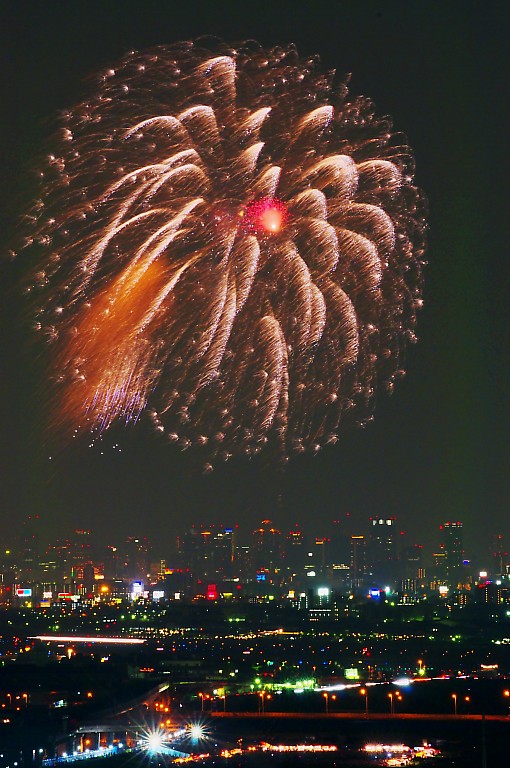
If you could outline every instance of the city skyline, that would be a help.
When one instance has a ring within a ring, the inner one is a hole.
[[[487,529],[509,536],[507,509],[510,487],[504,461],[508,453],[508,371],[509,367],[508,271],[503,234],[507,118],[504,79],[508,74],[508,57],[503,39],[506,11],[491,8],[482,15],[473,7],[458,4],[428,13],[399,4],[383,11],[377,3],[367,3],[363,9],[326,10],[273,9],[270,25],[260,9],[248,19],[232,4],[223,19],[198,2],[177,14],[158,3],[153,18],[128,3],[125,13],[106,3],[93,20],[81,3],[43,8],[21,3],[31,14],[12,10],[3,26],[2,55],[6,79],[5,120],[7,125],[5,179],[0,199],[6,232],[20,212],[16,199],[28,193],[20,172],[31,165],[49,132],[45,120],[81,99],[83,78],[113,62],[131,48],[140,49],[210,33],[231,41],[255,36],[265,45],[295,42],[303,55],[319,54],[325,68],[336,68],[339,82],[351,70],[350,92],[372,97],[378,113],[393,115],[395,129],[405,131],[415,152],[418,184],[427,192],[430,206],[429,265],[425,272],[425,307],[418,319],[419,344],[407,350],[407,378],[398,385],[392,399],[379,395],[373,425],[344,433],[338,445],[312,458],[297,459],[287,469],[239,460],[218,467],[204,477],[192,458],[163,443],[147,421],[126,430],[114,428],[91,450],[85,442],[63,449],[52,445],[45,431],[45,349],[34,344],[20,283],[30,266],[21,261],[1,263],[5,291],[2,306],[1,450],[0,529],[6,534],[29,514],[40,514],[52,536],[79,519],[85,528],[97,529],[104,520],[108,526],[136,530],[142,520],[150,539],[169,540],[182,519],[238,520],[247,528],[268,517],[282,530],[296,520],[326,521],[348,513],[361,524],[370,517],[397,517],[412,539],[431,547],[441,521],[463,520],[467,551],[488,538]]]
[[[83,568],[91,566],[91,578],[117,577],[139,579],[155,578],[160,570],[186,572],[194,579],[255,581],[260,577],[278,586],[281,578],[307,582],[308,571],[314,570],[319,581],[335,582],[335,569],[344,571],[344,587],[367,589],[371,586],[391,584],[393,588],[404,579],[416,579],[424,583],[448,584],[452,588],[461,583],[471,583],[484,572],[489,579],[510,577],[510,563],[507,539],[500,533],[490,532],[491,544],[486,550],[467,551],[465,547],[463,522],[447,520],[439,526],[433,546],[428,547],[406,535],[396,518],[368,518],[362,525],[349,519],[333,520],[317,529],[295,522],[290,529],[279,530],[271,520],[261,520],[253,531],[238,523],[193,522],[175,529],[173,545],[164,547],[157,541],[152,541],[140,531],[127,536],[115,530],[106,540],[99,531],[82,528],[64,531],[55,539],[47,538],[41,519],[28,517],[20,530],[5,540],[0,556],[0,579],[4,584],[8,581],[39,581],[59,579],[84,580]]]

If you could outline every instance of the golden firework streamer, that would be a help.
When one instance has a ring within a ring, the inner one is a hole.
[[[52,153],[41,170],[41,195],[30,216],[32,230],[24,244],[40,251],[40,263],[30,288],[38,300],[38,326],[52,342],[59,407],[55,422],[68,432],[84,429],[101,432],[117,420],[134,421],[147,409],[155,426],[184,448],[197,444],[208,456],[257,453],[269,443],[285,456],[336,441],[342,418],[363,422],[371,417],[378,381],[390,390],[401,375],[405,344],[415,338],[416,309],[420,306],[425,224],[423,199],[413,180],[413,159],[403,139],[392,132],[390,119],[377,117],[369,100],[348,97],[346,85],[334,86],[332,74],[322,72],[317,59],[300,59],[294,47],[265,50],[253,44],[213,51],[192,42],[130,55],[100,77],[92,97],[65,113]]]

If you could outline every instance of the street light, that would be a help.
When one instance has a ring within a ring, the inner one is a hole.
[[[506,689],[503,691],[503,695],[507,700],[510,699],[510,690]],[[508,703],[510,707],[510,701],[506,702]],[[510,709],[509,711],[509,717],[510,715]]]
[[[454,715],[457,716],[457,694],[455,693],[454,692],[451,696],[454,702]]]
[[[201,699],[201,710],[203,714],[205,705],[204,703],[206,699],[207,700],[211,699],[211,696],[207,695],[209,694],[200,693],[198,694]]]
[[[271,699],[271,695],[269,693],[268,695],[266,691],[261,691],[260,693],[259,691],[260,702],[260,706],[261,706],[260,710],[263,715],[265,711],[264,706],[265,698],[270,699]]]
[[[365,688],[361,688],[359,692],[361,693],[359,694],[365,697],[365,714],[368,715],[368,690]]]
[[[394,694],[389,692],[388,697],[390,700],[390,714],[394,715]]]
[[[323,692],[323,696],[325,699],[325,708],[326,714],[329,714],[329,698],[330,694],[327,692]],[[330,699],[335,700],[336,699],[336,695],[332,695]]]

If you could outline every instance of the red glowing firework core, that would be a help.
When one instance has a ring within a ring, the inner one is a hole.
[[[244,224],[247,229],[264,233],[273,234],[280,232],[286,221],[288,213],[287,206],[283,202],[276,198],[265,197],[257,199],[248,204],[242,215]]]

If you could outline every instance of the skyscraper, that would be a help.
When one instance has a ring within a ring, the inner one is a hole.
[[[492,536],[491,545],[492,571],[492,575],[500,577],[507,573],[508,553],[507,548],[505,545],[503,534],[499,533]]]
[[[285,562],[286,568],[292,580],[296,577],[302,576],[306,559],[306,542],[302,532],[297,524],[293,528],[288,534],[286,538],[285,549]]]
[[[440,525],[440,548],[445,557],[444,559],[445,575],[447,583],[450,589],[457,589],[463,580],[463,575],[462,570],[464,554],[463,545],[463,537],[462,522],[446,522]]]
[[[212,524],[207,526],[192,526],[183,536],[178,538],[178,552],[179,562],[182,567],[188,568],[195,579],[220,581],[231,578],[236,574],[233,573],[235,557],[235,528]]]
[[[366,564],[366,539],[363,535],[351,536],[350,553],[350,566],[351,588],[355,590],[366,586],[367,573]]]
[[[266,571],[271,579],[277,574],[280,574],[282,569],[282,557],[281,532],[275,528],[269,520],[263,520],[259,528],[253,531],[253,542],[251,547],[250,547],[253,559],[253,564],[257,572],[262,571]]]
[[[395,585],[398,577],[397,568],[396,517],[386,518],[379,517],[370,519],[370,530],[368,546],[368,567],[375,585],[382,588],[386,585]]]

